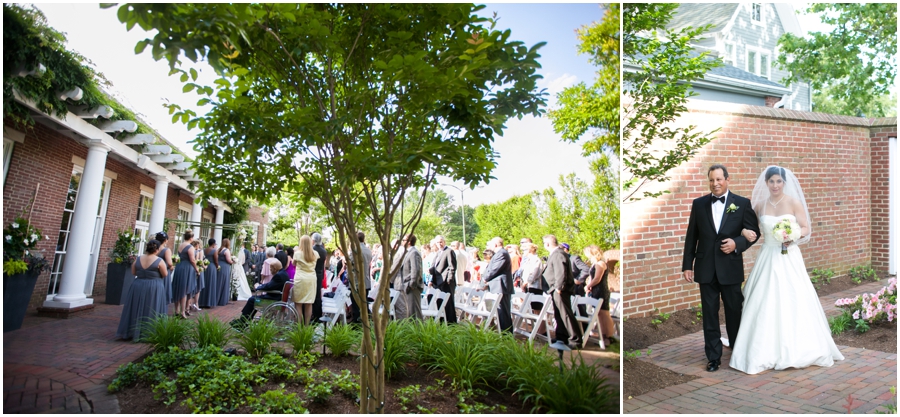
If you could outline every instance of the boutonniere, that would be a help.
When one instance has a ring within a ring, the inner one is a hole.
[[[733,203],[731,205],[727,207],[726,212],[728,213],[732,213],[738,210],[740,208]]]

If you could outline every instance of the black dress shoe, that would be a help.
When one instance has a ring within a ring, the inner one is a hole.
[[[714,372],[718,370],[720,365],[720,360],[715,360],[717,361],[709,361],[706,369],[709,372]]]

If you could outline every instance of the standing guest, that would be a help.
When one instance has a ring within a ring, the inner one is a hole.
[[[209,267],[205,266],[200,268],[196,277],[196,283],[193,288],[192,295],[191,306],[190,310],[197,311],[201,311],[201,309],[198,305],[199,297],[200,292],[205,288],[204,272]],[[194,254],[194,258],[199,262],[205,259],[201,246],[201,242],[197,239],[192,242]],[[188,316],[191,316],[190,312],[188,312]]]
[[[569,257],[575,284],[574,291],[574,295],[584,296],[586,295],[585,290],[585,282],[590,276],[591,267],[584,262],[577,254],[570,254],[570,246],[566,243],[562,243],[560,246],[565,252],[568,257]]]
[[[256,273],[255,282],[260,283],[262,279],[263,265],[267,258],[267,248],[263,245],[259,245],[257,255],[255,262],[255,271]],[[274,251],[273,254],[274,257]]]
[[[261,264],[260,273],[260,284],[267,284],[272,278],[275,272],[271,270],[271,266],[274,262],[279,260],[275,258],[276,251],[274,247],[268,247],[265,252],[266,258]]]
[[[415,245],[417,240],[416,236],[412,234],[408,234],[403,239],[402,243],[405,248],[405,254],[401,266],[401,273],[402,279],[399,291],[406,296],[407,313],[406,317],[413,318],[421,321],[423,318],[421,307],[421,295],[425,285],[422,278],[423,274],[422,269],[422,257]]]
[[[348,283],[346,277],[346,269],[345,260],[342,253],[340,249],[336,249],[333,253],[332,260],[334,261],[333,270],[333,275],[343,283],[348,286]]]
[[[566,343],[568,338],[568,345],[573,349],[580,349],[582,344],[582,330],[575,318],[571,305],[571,299],[574,288],[574,281],[570,258],[558,244],[557,238],[553,235],[545,235],[543,239],[544,247],[550,253],[543,275],[549,286],[549,291],[552,296],[554,315],[556,319],[555,342]]]
[[[377,285],[380,281],[381,274],[383,269],[383,253],[380,249],[380,245],[375,245],[379,248],[373,252],[373,258],[371,266],[371,274],[373,282]]]
[[[275,258],[279,260],[282,264],[286,271],[289,260],[287,254],[284,250],[284,246],[281,242],[276,245],[276,251]]]
[[[457,285],[462,285],[464,286],[471,281],[471,275],[469,272],[469,266],[468,257],[466,254],[465,249],[459,241],[452,241],[450,247],[455,253],[457,262],[456,279]]]
[[[519,246],[514,244],[508,244],[505,248],[510,255],[511,267],[513,274],[517,272],[520,266],[521,256],[519,250]]]
[[[294,261],[296,270],[291,297],[296,307],[298,312],[301,312],[305,324],[309,325],[312,314],[313,305],[317,284],[316,265],[320,255],[314,250],[312,240],[309,236],[303,235],[300,240],[299,245],[293,252],[295,253]]]
[[[243,254],[242,263],[242,267],[244,271],[244,276],[249,276],[251,270],[249,261],[251,257],[251,252],[245,247],[241,247],[241,251]]]
[[[313,233],[311,237],[314,244],[312,249],[319,255],[315,266],[316,280],[317,278],[316,284],[315,293],[310,322],[315,323],[322,315],[322,298],[321,293],[322,287],[321,283],[325,280],[325,269],[327,252],[322,243],[322,235],[318,233]]]
[[[483,260],[480,265],[481,285],[488,285],[490,292],[501,293],[497,286],[499,282],[495,282],[492,284],[487,284],[484,279],[484,272],[492,259],[494,255],[494,251],[490,249],[485,249],[482,253]]]
[[[168,237],[164,230],[156,234],[156,239],[160,244],[161,248],[158,253],[158,256],[163,259],[167,269],[168,275],[164,279],[165,294],[166,294],[165,300],[167,305],[173,302],[172,285],[172,278],[174,271],[173,258],[172,260],[171,252],[167,246]]]
[[[404,258],[406,253],[405,240],[401,239],[400,243],[395,240],[392,243],[391,248],[398,247],[393,257],[390,272],[392,279],[390,279],[390,287],[399,293],[396,295],[397,301],[392,301],[394,304],[394,315],[396,320],[400,320],[409,317],[409,312],[407,302],[407,297],[403,281],[403,277],[401,271]]]
[[[156,239],[148,241],[144,254],[136,259],[132,266],[131,271],[135,278],[127,293],[116,336],[122,339],[133,339],[138,342],[141,338],[142,327],[148,321],[156,316],[167,314],[166,296],[163,281],[168,274],[166,265],[158,255],[160,244]]]
[[[606,263],[603,259],[602,251],[595,245],[591,245],[583,250],[586,259],[592,264],[591,270],[590,281],[586,284],[585,289],[587,296],[596,299],[602,299],[603,301],[600,307],[600,311],[598,315],[601,332],[604,338],[604,343],[608,345],[614,341],[615,330],[614,323],[611,317],[610,310],[610,291],[608,285],[608,268]]]
[[[274,247],[270,247],[273,255],[272,260],[268,265],[269,269],[273,274],[269,282],[255,285],[255,291],[283,291],[284,285],[289,281],[286,273],[282,270],[282,266],[278,260],[274,258]],[[263,294],[250,297],[242,310],[240,318],[231,322],[232,326],[237,327],[242,327],[252,319],[256,310],[255,305],[257,299],[267,299],[280,301],[282,298],[282,294],[275,294],[265,293]]]
[[[231,259],[234,263],[232,265],[232,279],[236,284],[237,300],[243,301],[252,296],[250,285],[248,282],[246,272],[246,265],[249,264],[249,259],[246,255],[250,253],[245,247],[242,251],[237,251],[238,255],[231,254]]]
[[[285,270],[286,274],[289,276],[289,280],[293,281],[295,276],[296,268],[295,264],[294,259],[295,248],[289,247],[285,249],[285,253],[287,254],[287,258],[288,266]]]
[[[363,284],[367,295],[371,287],[371,282],[369,278],[371,274],[369,266],[372,260],[372,252],[365,243],[365,236],[363,232],[359,231],[357,237],[359,241],[363,268],[363,275],[358,279],[354,276],[355,272],[354,255],[352,252],[348,254],[347,263],[350,264],[344,267],[349,271],[348,275],[348,279],[353,279],[357,285]],[[356,323],[361,323],[361,314],[360,307],[356,301],[356,298],[351,296],[351,305],[352,317],[351,322]]]
[[[194,255],[193,238],[193,231],[189,229],[183,233],[183,242],[178,250],[180,261],[175,267],[172,286],[175,315],[187,318],[189,307],[189,300],[194,291],[197,281],[198,271],[197,260]]]
[[[455,307],[456,272],[458,263],[457,262],[455,252],[446,245],[443,236],[437,235],[434,240],[437,249],[431,270],[432,282],[433,287],[441,291],[449,294],[446,303],[443,307],[445,311],[446,322],[450,324],[457,324],[457,319]]]
[[[514,292],[511,264],[509,253],[503,248],[503,240],[499,237],[495,237],[488,244],[489,249],[494,251],[489,263],[482,275],[484,283],[483,285],[491,285],[492,289],[491,292],[501,294],[498,310],[497,312],[500,326],[503,331],[512,332],[511,301],[511,297]],[[495,285],[498,280],[500,285]]]
[[[472,277],[467,287],[476,287],[476,288],[481,286],[481,274],[480,272],[486,265],[483,260],[476,247],[469,251],[470,266],[470,270]]]
[[[519,271],[521,276],[521,286],[525,292],[542,295],[549,290],[549,286],[541,275],[542,271],[542,262],[540,258],[537,254],[537,245],[527,242],[520,245],[524,253]],[[533,301],[530,303],[534,314],[539,314],[543,307],[543,303],[539,301]],[[536,334],[543,334],[545,331],[545,323],[542,321]]]
[[[215,305],[220,306],[227,306],[232,293],[232,272],[233,266],[236,260],[232,255],[230,245],[230,239],[224,238],[216,256],[219,261],[219,268],[217,272],[218,285],[217,292],[217,300]]]
[[[198,301],[198,305],[202,308],[211,308],[216,306],[218,302],[219,283],[218,274],[220,267],[218,260],[218,256],[216,240],[212,238],[208,240],[208,245],[204,252],[205,257],[209,262],[209,267],[204,270],[204,287],[201,291]]]

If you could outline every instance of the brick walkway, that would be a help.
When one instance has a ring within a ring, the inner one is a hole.
[[[3,334],[4,354],[4,413],[120,413],[117,397],[108,393],[106,388],[120,365],[138,360],[148,353],[146,345],[114,339],[123,306],[105,305],[102,299],[95,299],[95,307],[91,312],[68,319],[53,319],[37,316],[30,310],[21,329]],[[591,343],[588,348],[580,352],[587,363],[603,364],[618,363],[618,355],[600,350],[596,343]],[[225,306],[203,311],[226,322],[238,317],[245,301],[238,301]],[[617,366],[612,369],[601,366],[601,374],[618,388],[619,384],[619,371]],[[566,362],[571,361],[571,353],[566,353]]]
[[[771,370],[755,375],[748,375],[727,366],[732,351],[724,349],[720,371],[712,373],[705,371],[706,361],[702,331],[670,340],[651,346],[652,358],[638,358],[679,373],[694,375],[700,378],[684,384],[669,387],[633,398],[624,400],[624,413],[647,414],[680,413],[846,413],[847,397],[853,395],[852,413],[873,413],[891,400],[890,387],[897,385],[897,354],[842,346],[837,346],[846,359],[829,368],[813,366],[803,369]],[[887,279],[881,282],[865,284],[849,290],[820,298],[827,316],[840,314],[833,304],[836,299],[866,292],[875,292],[887,284]]]
[[[96,307],[89,313],[69,319],[49,319],[35,316],[33,311],[29,312],[21,329],[3,334],[4,354],[4,413],[116,413],[120,412],[116,395],[108,394],[106,388],[120,365],[137,360],[147,353],[146,345],[127,341],[115,340],[115,334],[123,307],[104,304],[102,299],[95,299]],[[244,302],[240,301],[235,303],[205,311],[224,320],[231,320],[239,315]]]

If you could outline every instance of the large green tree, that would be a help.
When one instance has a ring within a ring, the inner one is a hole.
[[[697,132],[694,125],[674,128],[670,125],[685,111],[688,98],[696,94],[691,91],[691,83],[702,78],[707,71],[721,64],[719,60],[710,56],[708,52],[695,52],[692,45],[710,26],[688,27],[677,30],[665,29],[678,5],[661,3],[625,3],[622,11],[624,59],[623,82],[622,172],[623,201],[658,196],[666,192],[638,192],[649,183],[668,180],[668,171],[690,159],[700,147],[709,142],[712,132]]]
[[[235,190],[264,202],[284,188],[303,196],[319,198],[334,221],[338,246],[347,253],[360,254],[360,242],[355,238],[357,213],[364,212],[378,235],[367,240],[382,242],[386,267],[396,250],[389,241],[398,235],[393,221],[408,190],[423,190],[419,208],[401,225],[401,233],[414,231],[428,190],[439,174],[471,186],[488,180],[496,163],[492,143],[510,117],[541,114],[545,99],[537,92],[538,47],[510,40],[511,32],[494,30],[495,20],[476,15],[481,8],[470,4],[276,4],[129,4],[119,7],[118,16],[129,28],[135,25],[158,33],[136,45],[138,54],[149,46],[154,58],[167,60],[174,74],[180,74],[186,92],[195,91],[213,108],[203,117],[173,105],[173,117],[200,128],[195,144],[200,193],[215,197]],[[366,308],[361,309],[363,325],[360,367],[360,412],[384,412],[384,333],[387,321],[388,286],[380,286],[374,302],[372,323]],[[366,306],[362,256],[354,256],[351,266],[351,291],[358,304]],[[196,84],[196,69],[181,60],[210,63],[220,76],[212,86]]]
[[[897,32],[897,5],[893,3],[867,3],[863,4],[843,3],[819,3],[809,6],[806,13],[819,13],[822,22],[833,26],[831,33],[811,32],[807,38],[785,33],[778,42],[781,51],[776,60],[777,65],[790,73],[782,82],[789,84],[799,81],[808,81],[812,88],[826,94],[832,107],[813,109],[817,111],[831,111],[852,116],[883,117],[891,108],[883,105],[885,96],[889,96],[896,76]]]

